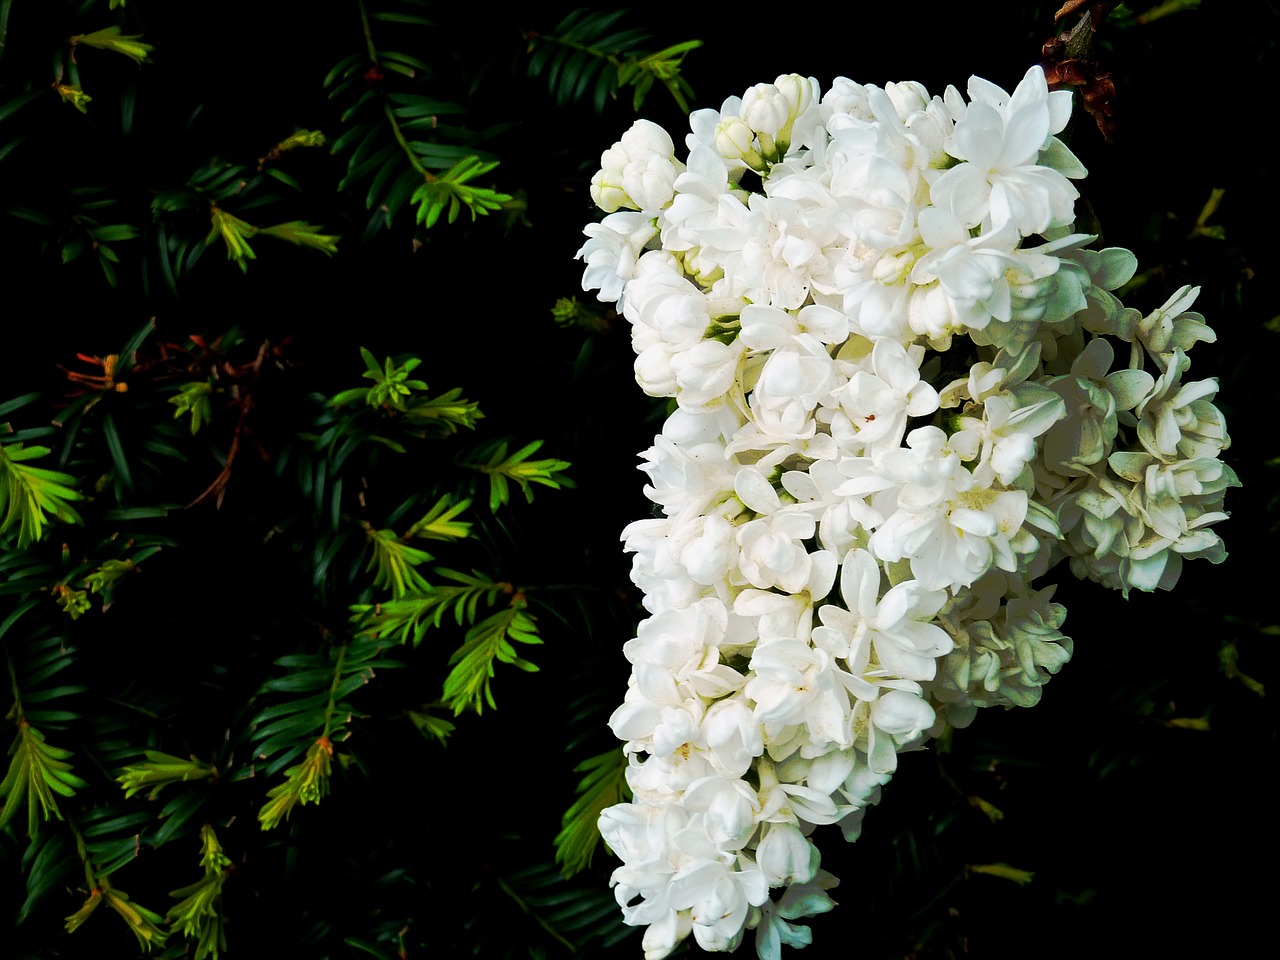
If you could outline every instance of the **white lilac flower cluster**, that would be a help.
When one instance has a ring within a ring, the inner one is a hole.
[[[837,823],[851,840],[903,752],[988,705],[1029,706],[1072,652],[1053,589],[1033,583],[1064,557],[1075,574],[1124,591],[1173,587],[1185,557],[1222,561],[1223,492],[1239,481],[1218,456],[1229,443],[1213,379],[1188,380],[1189,349],[1215,335],[1192,307],[1198,290],[1184,287],[1149,316],[1124,306],[1112,293],[1134,275],[1137,260],[1124,248],[1087,249],[1094,237],[1072,231],[1081,163],[1058,138],[1071,112],[1070,92],[1050,92],[1038,66],[1010,94],[982,78],[933,98],[918,82],[865,86],[841,78],[823,95],[816,80],[786,75],[693,115],[683,162],[666,131],[641,119],[604,156],[591,195],[608,216],[586,228],[584,287],[617,304],[632,326],[637,381],[650,396],[675,398],[675,408],[643,460],[660,517],[632,522],[623,535],[649,616],[624,648],[634,673],[610,726],[626,744],[633,801],[604,810],[599,829],[621,864],[611,878],[627,924],[645,925],[645,957],[662,958],[691,933],[704,950],[734,950],[751,929],[760,958],[809,943],[810,929],[793,921],[831,909],[835,878],[823,870],[811,835],[817,825]]]

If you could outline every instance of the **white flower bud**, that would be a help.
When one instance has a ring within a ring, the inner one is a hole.
[[[791,108],[785,95],[773,84],[761,83],[751,88],[743,95],[742,108],[743,118],[748,126],[756,132],[774,136],[786,126],[791,118]]]
[[[789,823],[772,823],[767,825],[766,832],[757,849],[757,863],[772,887],[807,882],[815,877],[819,864],[819,853],[815,846],[804,836],[796,825]]]
[[[785,99],[788,105],[789,123],[793,121],[808,109],[814,98],[814,81],[797,74],[781,75],[774,81],[774,85]]]
[[[764,165],[763,159],[755,148],[755,132],[741,117],[725,117],[715,128],[715,148],[725,160],[740,160],[755,169],[761,169]]]

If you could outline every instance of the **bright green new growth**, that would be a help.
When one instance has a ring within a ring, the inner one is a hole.
[[[170,398],[168,402],[175,405],[174,419],[180,418],[185,414],[190,415],[190,430],[192,435],[197,434],[201,428],[210,422],[213,416],[212,398],[213,386],[208,380],[185,384],[176,396]]]
[[[402,364],[396,364],[390,356],[380,365],[370,351],[361,346],[360,351],[367,368],[361,376],[374,381],[374,386],[366,388],[354,388],[335,395],[329,402],[335,407],[362,401],[370,407],[406,412],[405,399],[417,391],[426,391],[427,385],[423,380],[409,379],[408,375],[422,363],[421,359],[412,356]]]
[[[430,229],[447,210],[447,223],[454,223],[463,207],[470,212],[472,220],[497,210],[513,199],[511,195],[488,188],[472,186],[471,181],[489,172],[498,166],[498,161],[481,161],[479,157],[469,156],[460,160],[446,172],[438,176],[427,173],[425,182],[414,191],[410,201],[418,206],[416,221]]]
[[[221,912],[221,897],[223,884],[230,875],[231,860],[225,855],[211,826],[205,825],[200,829],[201,847],[201,864],[205,875],[194,883],[171,892],[170,895],[180,901],[168,910],[170,933],[179,932],[188,940],[196,940],[195,960],[204,960],[208,957],[218,960],[219,952],[227,949],[224,925],[225,919]]]
[[[375,605],[361,604],[352,606],[352,621],[362,636],[372,641],[392,640],[419,645],[430,628],[440,628],[447,613],[458,626],[469,625],[463,644],[449,657],[452,669],[444,682],[443,703],[457,715],[469,709],[481,714],[485,705],[496,708],[490,685],[496,662],[508,663],[529,673],[539,668],[518,655],[512,643],[541,644],[533,615],[528,614],[525,593],[509,583],[496,582],[473,570],[471,575],[444,568],[435,568],[433,572],[454,584],[424,585],[419,591]],[[506,606],[477,622],[481,601],[488,607],[495,607],[501,598],[506,598]]]
[[[141,42],[141,34],[125,35],[117,24],[91,33],[76,35],[69,39],[72,46],[82,45],[115,52],[128,57],[140,64],[148,61],[150,53],[156,48],[152,45]]]
[[[75,620],[90,610],[92,605],[86,590],[73,588],[64,583],[59,583],[52,588],[53,597],[67,615]]]
[[[260,235],[270,236],[331,255],[338,252],[337,243],[341,236],[319,233],[323,228],[319,225],[311,224],[300,220],[296,220],[257,229]]]
[[[322,797],[328,793],[332,759],[334,750],[332,742],[323,736],[309,747],[303,760],[286,771],[286,781],[268,791],[269,802],[259,811],[258,818],[264,831],[271,829],[287,818],[295,806],[319,802]]]
[[[366,525],[365,530],[371,546],[371,555],[365,570],[375,572],[374,585],[383,590],[389,590],[394,598],[400,598],[408,593],[431,589],[414,567],[433,559],[431,554],[407,544],[391,530],[378,530]]]
[[[0,798],[4,804],[0,812],[0,829],[8,824],[25,803],[27,808],[27,832],[30,837],[36,834],[40,820],[63,819],[54,794],[71,798],[76,789],[86,787],[86,781],[70,772],[73,766],[66,761],[72,752],[46,743],[44,734],[29,724],[18,711],[18,735],[8,752],[12,758],[8,772],[0,786]]]
[[[352,622],[360,629],[361,635],[380,640],[393,639],[401,644],[411,640],[415,646],[421,643],[429,627],[440,628],[446,613],[451,613],[455,624],[474,623],[480,601],[492,607],[500,596],[515,593],[511,584],[493,581],[476,571],[470,575],[445,568],[436,568],[433,572],[456,583],[428,585],[421,593],[373,605],[361,604],[352,606]]]
[[[107,593],[121,579],[136,569],[136,562],[130,559],[105,561],[95,570],[86,577],[84,582],[87,589],[94,594]]]
[[[147,953],[154,947],[163,946],[168,936],[158,925],[165,919],[159,914],[132,901],[125,892],[112,886],[106,876],[99,876],[91,891],[88,900],[74,913],[66,918],[65,930],[69,933],[75,931],[88,919],[103,901],[124,920],[137,939],[140,947]]]
[[[400,415],[424,427],[430,427],[444,435],[454,434],[460,428],[473,429],[483,416],[477,404],[461,398],[461,390],[457,387],[435,398],[418,396],[429,388],[424,381],[408,377],[422,362],[420,358],[409,356],[401,364],[386,356],[380,365],[369,350],[360,348],[367,369],[361,376],[374,381],[374,386],[353,388],[336,394],[328,401],[330,406],[341,407],[362,403],[389,416]],[[382,441],[402,453],[403,447],[384,437]]]
[[[247,242],[258,235],[273,237],[320,251],[328,255],[336,253],[339,236],[319,233],[322,227],[302,221],[291,221],[267,227],[258,227],[231,214],[214,204],[210,208],[212,227],[205,244],[211,244],[221,236],[226,247],[228,259],[234,262],[242,272],[247,272],[247,261],[256,259],[256,255]]]
[[[454,519],[470,506],[471,501],[465,499],[455,503],[447,495],[441,497],[424,516],[411,527],[406,535],[436,540],[457,540],[469,537],[472,524]]]
[[[79,523],[81,519],[69,502],[84,499],[73,487],[77,479],[66,473],[33,466],[26,462],[49,454],[49,448],[38,446],[25,447],[21,442],[0,446],[0,509],[5,510],[0,525],[0,534],[16,526],[18,530],[18,547],[24,548],[40,540],[50,519],[55,518],[67,523]]]
[[[256,259],[256,255],[248,244],[248,240],[256,235],[258,228],[223,210],[216,205],[212,205],[210,211],[212,228],[206,240],[206,244],[211,244],[220,237],[226,246],[228,259],[234,262],[242,272],[247,272],[247,261]]]
[[[468,631],[463,645],[451,655],[449,663],[454,666],[444,683],[444,703],[453,709],[455,716],[469,709],[482,714],[484,704],[496,709],[490,686],[495,662],[508,663],[526,672],[535,672],[540,668],[518,655],[512,643],[541,644],[534,618],[523,610],[526,604],[522,594],[515,593],[508,609],[495,613],[475,625]]]
[[[8,663],[14,703],[5,717],[16,722],[19,731],[9,750],[11,761],[7,772],[0,784],[0,829],[4,828],[25,804],[27,808],[27,836],[35,838],[40,820],[64,819],[54,795],[71,798],[76,790],[87,786],[86,781],[71,772],[72,765],[66,761],[72,754],[70,750],[47,744],[44,733],[32,726],[23,707],[23,701],[14,664],[11,658]],[[15,621],[35,605],[29,601],[0,624],[0,636],[13,626]],[[49,694],[40,691],[29,694],[32,699],[47,699]],[[60,667],[56,665],[45,673],[55,673]]]
[[[124,920],[144,952],[149,952],[153,946],[163,946],[168,935],[160,926],[164,919],[161,915],[131,900],[128,894],[114,885],[109,878],[119,864],[99,865],[87,837],[73,824],[71,828],[89,896],[79,909],[65,919],[65,929],[69,934],[81,927],[97,909],[104,902]]]
[[[149,750],[145,752],[146,761],[126,766],[116,779],[124,789],[126,799],[149,788],[147,799],[155,799],[164,787],[177,783],[198,780],[216,781],[218,774],[217,769],[192,757],[185,759],[161,752]]]
[[[494,512],[509,503],[511,482],[516,483],[524,494],[527,502],[533,502],[533,492],[531,484],[536,483],[555,489],[574,486],[573,482],[562,472],[572,464],[558,459],[528,460],[530,456],[541,448],[542,440],[531,441],[513,454],[507,455],[508,441],[502,441],[490,447],[487,462],[469,464],[475,469],[489,476],[490,484],[489,507]]]

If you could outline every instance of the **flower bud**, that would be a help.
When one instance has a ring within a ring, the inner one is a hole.
[[[755,148],[755,131],[740,117],[726,117],[715,127],[715,148],[725,160],[740,160],[754,169],[763,169],[765,162]]]
[[[748,126],[758,133],[775,136],[786,126],[791,118],[790,106],[785,95],[773,84],[762,83],[754,86],[744,94],[742,105],[743,118]]]
[[[797,826],[789,823],[774,823],[768,825],[767,830],[757,849],[757,863],[772,887],[806,882],[812,879],[817,871],[820,857],[817,849],[801,832]]]

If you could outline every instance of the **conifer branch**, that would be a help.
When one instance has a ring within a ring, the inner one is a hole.
[[[51,517],[67,523],[78,523],[82,520],[69,502],[84,499],[73,487],[77,480],[69,474],[30,465],[27,461],[49,455],[49,448],[38,446],[26,446],[19,442],[0,446],[0,507],[5,511],[0,523],[0,534],[14,527],[19,529],[18,548],[22,549],[40,540]]]
[[[570,877],[588,867],[601,839],[597,824],[600,814],[605,808],[630,800],[631,792],[624,779],[628,764],[625,751],[614,748],[581,762],[574,768],[574,772],[585,774],[576,787],[577,799],[562,817],[562,827],[555,840],[556,862],[560,864],[564,877]]]

